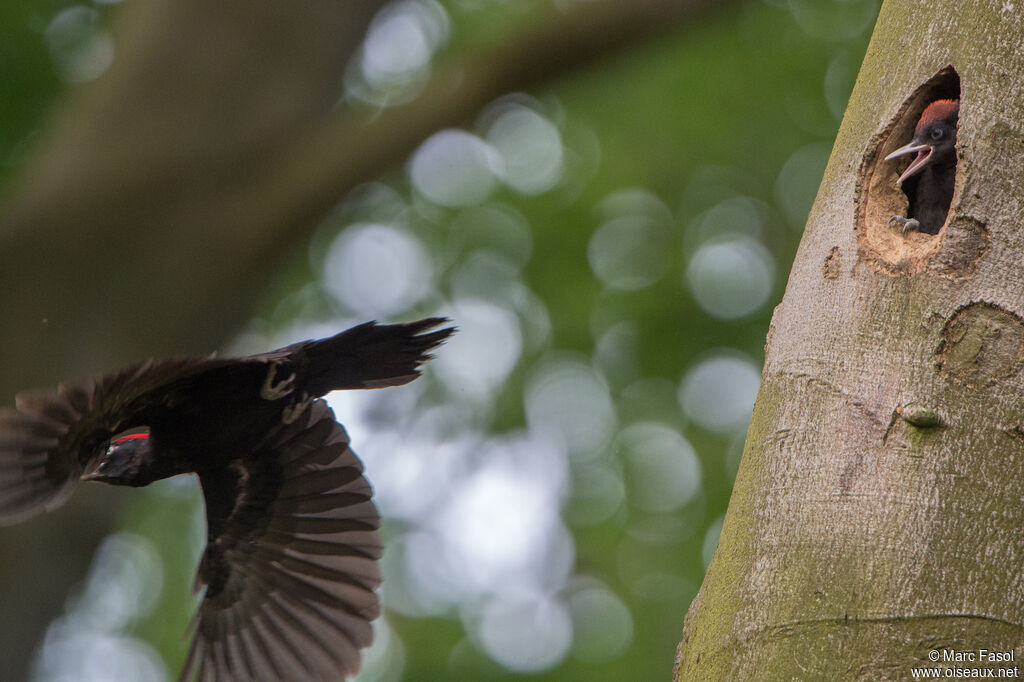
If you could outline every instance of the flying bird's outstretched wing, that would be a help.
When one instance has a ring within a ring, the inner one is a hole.
[[[371,643],[371,621],[379,614],[379,599],[373,590],[381,583],[377,562],[383,550],[377,530],[380,521],[359,461],[350,449],[348,436],[323,400],[315,400],[299,420],[271,428],[254,452],[224,468],[199,474],[207,507],[208,543],[197,573],[197,589],[206,584],[206,591],[193,624],[195,634],[180,681],[225,682],[232,680],[340,680],[359,669],[360,650]]]

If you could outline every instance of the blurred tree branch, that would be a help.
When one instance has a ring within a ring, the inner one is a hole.
[[[182,2],[150,2],[127,5],[115,25],[116,60],[105,76],[74,91],[16,184],[0,218],[0,339],[8,353],[22,360],[17,368],[8,367],[1,385],[7,389],[118,364],[139,354],[208,349],[242,321],[254,295],[252,278],[241,278],[252,253],[251,236],[266,228],[251,208],[251,191],[275,170],[274,158],[311,127],[330,117],[345,65],[360,44],[370,18],[382,2],[310,1],[299,12],[289,5],[232,1],[213,4],[189,0]]]
[[[433,77],[431,86],[422,96],[407,106],[388,110],[367,125],[362,114],[350,111],[333,119],[289,151],[289,157],[282,159],[280,174],[257,197],[266,202],[266,211],[285,209],[293,214],[281,216],[279,223],[293,223],[302,237],[310,231],[314,220],[359,183],[374,178],[404,160],[419,143],[435,131],[466,122],[486,104],[504,94],[534,88],[588,66],[623,49],[643,42],[676,26],[680,20],[696,17],[701,11],[724,4],[715,0],[641,0],[637,1],[607,0],[575,3],[572,10],[534,18],[530,30],[512,41],[455,63],[444,64]],[[280,232],[281,239],[295,239],[294,233]],[[306,200],[301,203],[287,200],[300,195]]]
[[[207,351],[243,323],[271,268],[315,227],[316,221],[352,188],[402,161],[429,133],[470,119],[484,104],[507,92],[535,87],[656,34],[719,3],[708,0],[603,0],[536,17],[515,40],[442,67],[423,96],[368,123],[364,112],[334,110],[343,71],[378,3],[317,1],[300,11],[272,4],[156,2],[127,7],[117,27],[118,59],[106,75],[75,92],[9,197],[0,224],[0,342],[23,361],[0,381],[6,390],[113,365],[149,354]]]
[[[471,119],[484,104],[507,92],[538,87],[672,28],[722,3],[711,0],[604,0],[572,3],[540,13],[506,43],[441,66],[420,99],[368,121],[365,113],[336,108],[343,72],[382,1],[310,0],[301,4],[241,1],[155,0],[124,5],[114,23],[115,62],[100,79],[72,90],[4,198],[0,220],[0,343],[8,359],[0,376],[3,394],[93,372],[147,356],[208,351],[243,324],[274,266],[312,232],[318,219],[353,188],[399,163],[430,133]],[[102,495],[82,490],[76,497],[76,523],[57,513],[3,532],[7,559],[0,562],[3,631],[19,635],[0,652],[0,668],[19,680],[43,628],[61,608],[70,583],[82,577],[93,547],[106,530],[112,510]],[[68,563],[50,567],[50,550],[61,534],[75,536]]]

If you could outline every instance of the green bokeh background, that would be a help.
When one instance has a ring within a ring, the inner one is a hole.
[[[685,610],[700,584],[717,525],[727,505],[743,431],[708,431],[684,412],[674,394],[682,377],[712,350],[733,349],[760,366],[771,309],[781,297],[789,268],[877,12],[876,0],[778,0],[727,3],[701,20],[528,95],[557,127],[573,164],[556,186],[533,197],[499,188],[483,204],[508,207],[528,223],[532,244],[529,260],[515,278],[544,305],[551,328],[539,347],[529,347],[473,425],[483,437],[520,431],[527,424],[523,393],[536,366],[567,350],[594,366],[614,402],[618,430],[643,420],[657,420],[680,431],[697,452],[702,472],[698,494],[667,514],[644,511],[628,491],[609,517],[597,524],[574,524],[574,505],[584,504],[588,493],[574,459],[561,509],[575,547],[574,573],[597,579],[628,608],[633,633],[620,655],[596,662],[571,650],[543,670],[510,670],[491,659],[458,610],[421,619],[389,611],[386,618],[405,655],[400,666],[368,666],[363,679],[451,680],[455,679],[668,680]],[[9,183],[64,90],[44,31],[55,16],[74,5],[50,0],[4,0],[0,14],[0,183]],[[152,491],[125,493],[120,529],[148,538],[163,564],[156,606],[128,626],[126,633],[150,643],[176,671],[184,654],[195,549],[187,541],[200,496],[195,488],[175,483]],[[775,276],[768,301],[751,314],[724,320],[699,306],[686,282],[688,261],[707,238],[697,227],[711,208],[738,201],[754,208],[759,218],[758,240],[774,258]],[[627,189],[659,199],[670,215],[665,246],[667,269],[653,284],[634,290],[610,289],[593,271],[587,253],[605,199]],[[324,224],[310,248],[268,277],[277,284],[265,295],[247,334],[234,344],[248,352],[298,326],[350,314],[318,286],[319,266],[333,237],[371,209],[350,203]],[[417,193],[403,167],[379,179],[409,209],[401,228],[423,242],[435,260],[435,289],[402,317],[446,310],[464,254],[466,209],[438,207]],[[471,58],[478,46],[515,38],[517,22],[535,3],[443,2],[451,22],[451,39],[444,52]],[[633,332],[628,368],[621,373],[593,358],[601,332],[623,320]],[[460,399],[428,373],[418,399],[421,410]],[[639,532],[654,516],[659,524],[675,522],[673,541],[647,542]],[[663,595],[637,589],[638,569],[673,578]],[[595,457],[624,476],[621,454],[614,439]],[[409,530],[406,520],[386,519],[385,537],[393,540]],[[629,389],[639,381],[672,389],[642,398]],[[94,4],[100,27],[117,7]],[[37,666],[38,679],[49,679]]]

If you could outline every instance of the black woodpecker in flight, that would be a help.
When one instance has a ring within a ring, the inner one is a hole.
[[[193,622],[194,636],[180,680],[201,682],[339,680],[358,671],[362,650],[372,642],[371,623],[379,614],[379,516],[360,462],[349,447],[349,438],[321,396],[334,389],[361,389],[403,385],[419,377],[419,367],[455,329],[437,329],[443,317],[396,325],[363,324],[326,339],[300,342],[267,353],[239,358],[190,358],[146,362],[91,380],[17,394],[16,409],[0,408],[0,525],[9,525],[62,505],[81,479],[135,487],[182,473],[197,473],[205,499],[208,542],[197,569],[196,590],[206,589]]]

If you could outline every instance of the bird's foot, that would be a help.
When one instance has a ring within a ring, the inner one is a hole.
[[[902,226],[901,234],[905,234],[908,230],[919,230],[920,226],[920,222],[915,219],[898,216],[892,216],[888,222],[891,225],[894,221]]]
[[[277,400],[293,392],[295,379],[295,373],[291,372],[289,376],[275,383],[276,375],[279,365],[276,363],[271,364],[266,378],[260,390],[260,397],[266,400]]]
[[[295,422],[306,410],[315,399],[307,394],[303,394],[303,399],[297,403],[285,407],[282,412],[282,423],[286,425]]]

